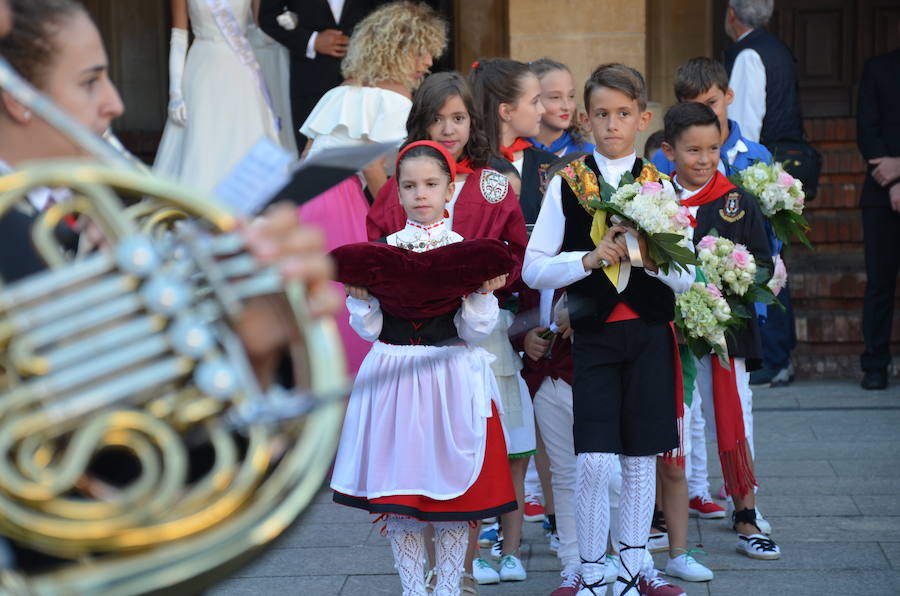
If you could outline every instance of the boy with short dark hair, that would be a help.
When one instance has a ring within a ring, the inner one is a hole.
[[[676,173],[673,183],[679,191],[682,205],[688,207],[696,221],[692,236],[695,244],[714,230],[722,237],[744,245],[754,257],[757,267],[771,270],[771,256],[764,217],[755,196],[734,187],[717,168],[720,154],[721,125],[715,113],[704,103],[687,102],[674,105],[665,115],[665,138],[661,151],[675,164]],[[763,534],[756,521],[753,464],[747,437],[752,431],[751,404],[752,400],[745,358],[760,358],[762,350],[757,319],[751,316],[744,328],[727,337],[731,365],[730,370],[720,366],[717,359],[707,355],[697,361],[696,386],[707,423],[717,428],[718,446],[727,490],[734,502],[733,527],[738,533],[738,551],[752,558],[775,559],[781,557],[778,546]]]
[[[738,122],[728,119],[727,109],[734,99],[734,92],[729,86],[729,80],[723,65],[707,57],[696,57],[681,65],[676,71],[674,85],[675,95],[679,102],[695,102],[704,104],[711,108],[718,118],[720,126],[720,170],[727,176],[744,169],[758,161],[762,161],[768,164],[772,162],[772,155],[765,147],[742,136]],[[660,172],[670,175],[675,169],[674,165],[660,149],[652,157],[652,161]]]
[[[636,157],[634,145],[637,132],[646,128],[653,115],[646,110],[646,86],[640,72],[618,63],[598,66],[585,85],[584,97],[596,149],[591,155],[577,158],[551,180],[526,251],[523,280],[534,289],[566,288],[572,330],[574,447],[576,452],[576,525],[582,568],[581,596],[605,594],[604,577],[609,519],[608,485],[615,454],[621,455],[623,481],[620,501],[619,572],[613,590],[614,596],[635,596],[652,593],[657,578],[648,571],[646,546],[655,496],[655,455],[677,447],[676,400],[675,361],[676,353],[671,324],[674,314],[674,294],[689,289],[695,274],[674,269],[663,274],[642,248],[644,267],[631,266],[621,227],[602,225],[606,230],[597,244],[591,238],[594,212],[578,199],[602,180],[616,188],[627,171],[640,181],[658,181],[658,174],[651,165]]]

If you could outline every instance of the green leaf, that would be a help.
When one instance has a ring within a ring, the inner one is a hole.
[[[598,182],[600,190],[600,195],[603,201],[604,202],[608,202],[613,194],[616,192],[616,189],[602,178],[598,176]]]
[[[630,171],[626,171],[628,172],[623,173],[620,179],[619,183],[619,187],[635,183],[636,179]]]

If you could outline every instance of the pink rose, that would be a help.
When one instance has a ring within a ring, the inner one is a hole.
[[[778,177],[778,184],[786,188],[790,187],[794,184],[795,180],[789,173],[785,172],[781,172]]]
[[[712,250],[715,246],[717,241],[717,237],[707,235],[707,236],[703,237],[698,244],[699,249],[705,249]]]
[[[680,206],[675,216],[672,218],[675,223],[681,227],[689,227],[691,224],[691,220],[690,211],[688,207]]]
[[[748,251],[739,245],[734,251],[731,256],[733,261],[739,268],[744,269],[748,267],[750,260],[750,255]]]
[[[722,294],[718,287],[714,284],[708,283],[706,287],[708,294],[712,297],[716,299],[722,298]]]
[[[660,192],[663,190],[663,186],[661,183],[653,182],[647,182],[643,183],[640,193],[643,194],[652,194]]]

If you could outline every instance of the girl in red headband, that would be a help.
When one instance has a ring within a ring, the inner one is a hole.
[[[499,391],[491,369],[492,355],[476,345],[489,337],[501,311],[493,291],[504,287],[514,261],[509,246],[496,240],[465,240],[448,226],[444,210],[454,191],[456,161],[444,146],[427,140],[408,144],[399,154],[396,167],[400,201],[407,217],[404,227],[379,242],[352,244],[334,250],[338,280],[346,284],[351,327],[364,339],[375,342],[360,367],[348,405],[331,485],[335,502],[383,515],[405,595],[425,596],[425,526],[434,525],[437,581],[433,594],[458,595],[471,522],[515,510],[517,504],[508,465],[503,430],[499,418]]]

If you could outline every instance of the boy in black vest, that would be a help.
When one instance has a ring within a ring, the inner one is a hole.
[[[696,245],[714,230],[722,237],[745,246],[754,257],[757,267],[771,271],[771,256],[764,218],[756,197],[738,189],[717,170],[721,140],[720,123],[715,113],[705,104],[687,102],[674,105],[665,115],[665,139],[662,148],[667,158],[675,163],[674,186],[678,189],[682,205],[687,206],[696,220],[692,238]],[[716,428],[721,462],[727,491],[734,501],[733,526],[738,533],[738,551],[756,559],[776,559],[780,557],[779,547],[761,532],[756,521],[753,463],[747,437],[752,435],[752,398],[746,361],[760,360],[762,351],[757,318],[750,317],[744,328],[727,337],[731,365],[730,370],[720,367],[718,360],[707,355],[698,360],[696,384],[708,429]]]
[[[526,252],[522,279],[535,290],[566,287],[573,335],[573,388],[574,444],[577,455],[576,522],[583,580],[579,596],[605,594],[603,581],[609,521],[608,484],[616,453],[621,455],[623,481],[620,502],[620,570],[614,588],[615,596],[635,596],[652,592],[651,583],[659,583],[647,562],[646,543],[655,504],[655,455],[677,447],[675,376],[675,344],[670,324],[674,314],[674,294],[690,288],[694,272],[661,272],[649,257],[641,240],[644,267],[631,266],[621,227],[611,226],[580,203],[586,193],[596,192],[599,177],[616,188],[625,172],[631,172],[636,179],[658,181],[656,169],[635,156],[634,143],[637,132],[646,128],[652,116],[646,109],[646,88],[640,72],[620,64],[598,66],[585,85],[584,97],[596,147],[593,154],[575,159],[551,180]],[[591,239],[592,225],[601,227],[598,243]]]

